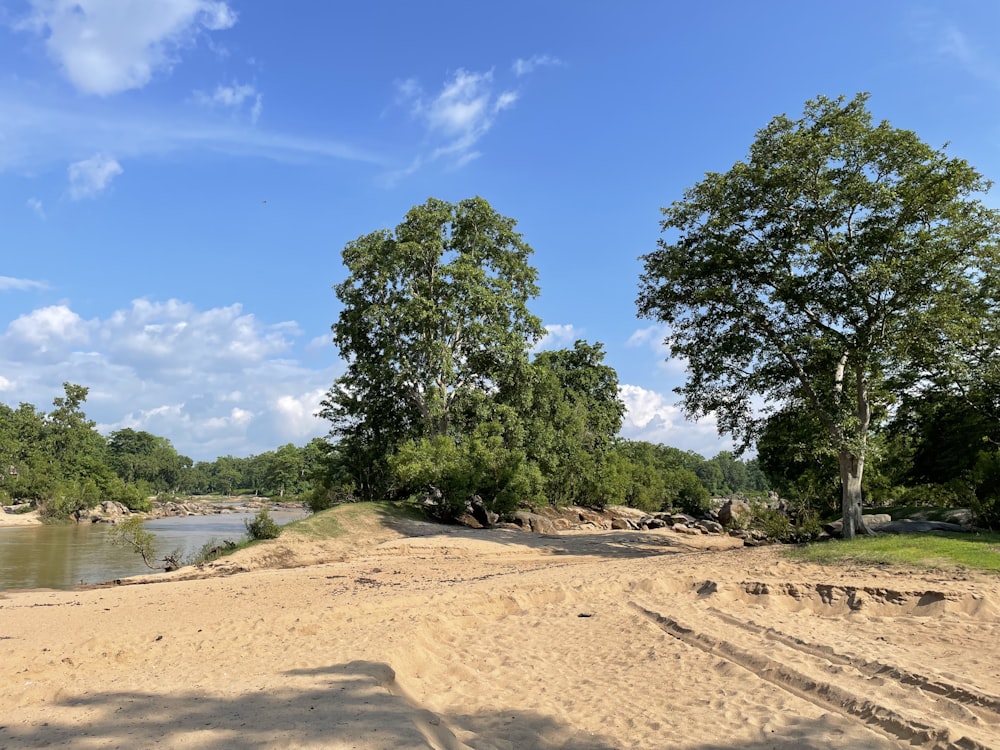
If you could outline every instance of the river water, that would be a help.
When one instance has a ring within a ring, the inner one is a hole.
[[[140,556],[129,549],[111,544],[109,538],[110,524],[80,524],[25,526],[0,529],[0,590],[45,588],[70,589],[82,584],[102,583],[125,577],[153,572],[145,566]],[[246,536],[245,521],[254,517],[255,513],[233,513],[229,514],[162,518],[146,521],[145,528],[154,534],[158,558],[179,548],[184,559],[196,553],[208,542],[243,541]],[[272,510],[269,515],[280,525],[305,517],[306,511],[286,511]]]

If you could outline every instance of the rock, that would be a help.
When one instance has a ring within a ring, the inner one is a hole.
[[[631,529],[631,527],[628,520],[623,518],[614,518],[611,522],[611,528],[614,530],[626,530]]]
[[[486,508],[481,498],[475,496],[469,505],[469,511],[479,526],[473,528],[488,528],[493,526],[499,519],[498,514]]]
[[[886,531],[887,527],[893,525],[892,517],[888,514],[863,514],[862,519],[866,526],[871,530]],[[823,530],[833,537],[842,537],[843,522],[841,518],[837,520],[823,525]],[[926,531],[932,529],[913,529],[915,530]]]
[[[554,534],[558,532],[551,520],[541,515],[524,511],[519,511],[514,514],[514,521],[524,529],[528,529],[536,533],[549,534]]]
[[[694,535],[699,535],[703,533],[702,529],[695,528],[682,524],[677,524],[673,525],[673,531],[678,532],[683,534]]]
[[[599,528],[604,526],[605,520],[602,515],[589,509],[577,508],[576,510],[578,518],[580,522],[589,523]]]
[[[879,525],[878,532],[900,534],[907,533],[919,533],[933,531],[970,532],[970,527],[948,522],[906,519]]]
[[[476,529],[481,529],[485,527],[480,523],[476,517],[469,513],[464,513],[455,519],[457,524]]]
[[[706,533],[720,534],[724,533],[724,529],[721,523],[710,520],[699,521],[697,525],[704,529]]]
[[[668,519],[671,524],[682,524],[687,525],[695,523],[697,519],[689,515],[681,513],[673,513],[668,515]]]

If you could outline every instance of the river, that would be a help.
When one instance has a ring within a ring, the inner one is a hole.
[[[82,584],[102,583],[120,578],[151,573],[140,557],[129,549],[111,544],[109,539],[110,525],[102,523],[84,524],[25,526],[0,529],[0,590],[45,588],[71,589]],[[213,539],[220,544],[223,540],[242,541],[246,537],[245,520],[254,518],[254,513],[227,514],[162,518],[146,521],[145,528],[154,534],[158,557],[180,548],[183,558],[190,557]],[[270,516],[280,525],[305,517],[306,511],[271,510]]]

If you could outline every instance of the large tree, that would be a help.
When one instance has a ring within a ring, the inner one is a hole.
[[[768,410],[798,401],[820,422],[839,461],[845,537],[863,530],[861,485],[872,422],[886,412],[906,377],[920,377],[927,367],[914,363],[928,352],[916,343],[932,336],[947,339],[955,316],[995,270],[1000,219],[978,199],[990,184],[970,165],[924,143],[912,132],[872,121],[864,94],[850,100],[821,98],[807,103],[802,119],[779,116],[757,134],[748,158],[724,173],[710,173],[664,211],[659,248],[646,256],[638,300],[640,314],[667,323],[670,352],[689,361],[686,383],[679,390],[689,416],[717,415],[720,429],[751,443]],[[982,314],[996,312],[996,305],[975,308]]]
[[[515,221],[496,212],[484,199],[476,197],[453,204],[435,198],[411,209],[396,229],[373,232],[345,245],[342,256],[349,276],[334,288],[343,308],[333,328],[334,340],[348,364],[345,374],[336,380],[323,403],[323,415],[331,421],[343,455],[354,468],[358,492],[365,496],[384,490],[388,456],[406,440],[449,436],[455,407],[470,391],[489,392],[527,366],[527,350],[543,333],[539,320],[527,310],[527,302],[537,294],[536,271],[528,262],[532,250],[515,230]]]

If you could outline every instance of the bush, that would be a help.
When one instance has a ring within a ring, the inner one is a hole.
[[[1000,528],[1000,451],[984,451],[980,453],[973,471],[973,479],[975,486],[975,499],[973,503],[973,510],[979,523],[991,529]]]
[[[268,510],[265,508],[258,512],[253,520],[246,520],[245,525],[248,537],[252,540],[257,540],[276,539],[280,534],[280,526],[271,518]]]
[[[711,495],[694,472],[688,469],[678,468],[666,472],[664,476],[665,488],[668,504],[681,510],[689,515],[700,516],[704,515],[711,507]]]
[[[945,508],[962,506],[963,502],[959,493],[950,486],[938,484],[923,484],[904,489],[895,500],[894,504],[910,506],[931,506]]]

